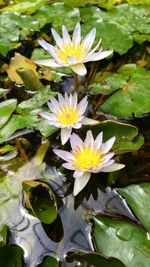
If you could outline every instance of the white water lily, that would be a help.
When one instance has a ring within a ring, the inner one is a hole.
[[[100,39],[98,43],[93,49],[91,49],[96,35],[96,29],[94,28],[89,32],[83,40],[82,41],[81,34],[81,30],[80,23],[77,23],[76,25],[71,39],[67,30],[65,26],[62,26],[62,39],[61,36],[52,28],[51,30],[53,37],[56,43],[56,47],[48,43],[44,40],[42,39],[38,40],[39,44],[47,51],[51,54],[50,55],[55,59],[53,60],[44,60],[42,63],[42,60],[37,61],[35,62],[41,64],[48,66],[57,67],[64,66],[70,66],[73,71],[79,75],[85,75],[87,72],[86,68],[84,64],[85,63],[91,61],[97,61],[103,59],[112,54],[113,50],[106,51],[102,51],[102,47],[98,52],[94,52],[99,48],[101,41]]]
[[[94,141],[94,139],[91,131],[89,130],[84,141],[84,143],[77,134],[71,134],[70,141],[72,151],[70,152],[62,150],[56,149],[53,150],[55,154],[66,161],[66,163],[62,164],[63,167],[70,170],[74,170],[73,176],[75,179],[73,193],[75,197],[86,185],[91,177],[91,173],[106,172],[112,172],[123,168],[125,165],[117,163],[112,158],[114,155],[114,153],[108,153],[112,147],[115,141],[115,137],[110,138],[107,142],[103,143],[102,144],[103,134],[102,132],[98,135]]]
[[[84,114],[88,104],[87,97],[86,95],[81,101],[78,105],[78,97],[77,93],[74,93],[74,95],[70,94],[69,96],[66,92],[64,97],[60,94],[58,92],[58,102],[55,97],[50,97],[50,102],[47,103],[51,113],[47,112],[40,112],[39,114],[46,119],[46,123],[50,125],[54,126],[58,128],[61,128],[61,142],[63,146],[66,143],[70,137],[72,130],[72,128],[79,129],[83,125],[93,125],[99,123],[98,121],[85,117],[82,115]]]

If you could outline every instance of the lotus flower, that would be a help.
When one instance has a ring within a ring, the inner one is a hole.
[[[72,151],[70,152],[62,150],[56,149],[53,150],[55,154],[66,161],[66,163],[62,164],[63,167],[70,170],[74,170],[73,176],[75,179],[73,193],[75,197],[87,184],[91,176],[91,173],[106,172],[112,172],[123,168],[125,165],[117,163],[112,158],[114,155],[114,153],[108,153],[112,147],[115,141],[115,137],[110,138],[107,142],[103,143],[102,144],[103,134],[102,132],[98,135],[94,141],[94,139],[91,131],[89,130],[84,141],[84,143],[77,134],[71,134],[70,141]]]
[[[50,55],[55,59],[53,60],[40,60],[35,62],[43,65],[55,67],[70,66],[73,71],[79,75],[85,75],[87,72],[86,68],[84,64],[85,63],[91,61],[97,61],[103,59],[112,54],[113,50],[106,51],[102,51],[102,49],[101,49],[97,52],[95,52],[98,48],[100,44],[101,40],[98,43],[93,49],[91,49],[94,41],[95,40],[96,30],[95,28],[92,29],[82,41],[81,37],[81,30],[80,23],[77,23],[74,30],[72,38],[72,41],[67,30],[65,26],[62,26],[62,39],[60,36],[53,28],[51,30],[54,40],[55,38],[56,46],[53,46],[42,39],[38,40],[39,43],[44,49],[50,53]]]
[[[54,126],[58,128],[61,128],[61,141],[63,146],[66,143],[70,137],[72,130],[72,128],[79,129],[83,125],[93,125],[99,123],[98,121],[88,118],[84,117],[83,114],[84,114],[88,104],[87,97],[86,95],[81,101],[78,105],[78,98],[77,93],[74,93],[74,95],[65,93],[65,94],[64,98],[61,94],[58,94],[58,102],[54,97],[50,97],[50,102],[47,103],[49,108],[51,111],[51,113],[47,112],[40,112],[39,114],[46,119],[46,123],[50,125]]]

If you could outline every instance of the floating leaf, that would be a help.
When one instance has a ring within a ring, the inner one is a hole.
[[[22,248],[18,247],[20,246],[12,245],[8,245],[6,246],[0,247],[0,263],[2,267],[23,267],[23,253],[24,255]]]
[[[55,256],[56,257],[52,256],[48,256],[50,257],[45,258],[43,262],[39,265],[37,266],[40,267],[59,267],[60,266],[58,258]]]
[[[39,21],[40,25],[40,27],[42,27],[46,24],[48,23],[52,23],[54,28],[57,30],[61,30],[63,24],[66,25],[68,30],[73,30],[73,29],[75,25],[80,19],[80,14],[78,9],[77,8],[73,8],[63,4],[64,3],[55,3],[51,5],[46,5],[42,7],[37,11],[33,17]]]
[[[140,266],[149,267],[150,259],[149,261],[150,247],[150,243],[145,231],[135,225],[125,221],[118,220],[114,220],[107,218],[98,216],[93,218],[94,220],[93,236],[96,247],[96,249],[108,257],[114,257],[118,259],[124,263],[126,267],[131,267]]]
[[[108,267],[125,267],[125,265],[118,260],[113,258],[108,258],[101,255],[97,253],[91,253],[75,252],[77,253],[72,253],[71,255],[67,257],[67,261],[72,262],[74,260],[76,260],[85,265],[82,266],[85,267],[83,266],[87,267],[89,266],[96,267],[101,267],[99,266]]]
[[[4,125],[3,128],[0,129],[0,143],[2,143],[3,142],[17,130],[22,129],[27,127],[28,128],[33,128],[33,125],[34,123],[37,119],[35,115],[33,114],[28,114],[24,115],[13,115],[7,123],[7,124]]]
[[[24,181],[23,184],[23,188],[25,192],[25,203],[26,207],[32,214],[33,215],[39,218],[42,223],[49,224],[56,220],[57,214],[57,205],[56,198],[53,192],[50,187],[46,184],[42,182],[34,181]]]
[[[0,104],[0,128],[6,123],[16,108],[17,102],[17,100],[15,99],[10,99],[8,100],[2,101]]]
[[[6,245],[7,237],[8,229],[6,225],[5,225],[1,227],[0,230],[0,247]]]
[[[17,112],[22,113],[26,112],[27,113],[31,111],[35,110],[39,108],[49,100],[50,96],[55,96],[56,94],[56,93],[52,91],[48,88],[42,88],[44,89],[36,93],[33,97],[28,100],[21,102],[17,107]]]
[[[130,185],[124,188],[120,188],[116,190],[125,198],[127,202],[134,212],[135,214],[148,231],[149,233],[150,229],[150,205],[149,207],[150,199],[150,184],[148,183],[144,183],[140,184],[134,185]]]
[[[18,46],[19,44],[20,46],[20,41],[26,39],[26,37],[34,32],[39,30],[39,25],[38,21],[32,18],[31,16],[21,15],[19,13],[15,13],[7,11],[0,14],[0,30],[1,34],[0,39],[0,53],[4,55],[6,55],[9,50]]]
[[[93,126],[90,128],[94,134],[95,138],[102,130],[104,134],[104,141],[108,140],[109,139],[113,136],[117,137],[116,138],[116,140],[113,146],[113,150],[115,153],[116,154],[120,154],[133,151],[139,149],[143,144],[144,140],[143,136],[139,135],[138,136],[138,131],[137,127],[134,126],[126,123],[123,123],[111,120],[108,120],[101,122],[97,125]]]
[[[43,5],[46,1],[47,0],[35,0],[37,1],[33,0],[28,1],[26,0],[22,0],[18,1],[13,1],[13,4],[9,5],[11,6],[8,5],[5,7],[1,9],[1,11],[5,11],[7,10],[15,12],[19,12],[28,14],[32,14],[33,13]],[[15,2],[17,3],[14,3]]]
[[[15,56],[11,58],[11,60],[7,70],[8,76],[12,81],[17,83],[19,84],[23,84],[23,82],[22,80],[16,71],[17,69],[22,68],[30,70],[32,70],[37,77],[38,75],[38,74],[36,70],[36,66],[33,61],[25,57],[18,53],[15,53]],[[36,91],[36,88],[35,89]]]
[[[137,116],[141,115],[150,111],[150,71],[144,69],[133,64],[129,64],[124,66],[118,70],[118,74],[114,74],[108,78],[107,78],[106,82],[108,81],[109,85],[108,86],[114,88],[116,83],[116,90],[121,89],[116,92],[107,100],[100,106],[99,110],[103,111],[103,112],[112,114],[119,117],[130,117],[134,114]],[[130,65],[133,65],[133,68],[130,68]],[[128,71],[131,70],[131,72]],[[119,80],[120,82],[117,81]]]

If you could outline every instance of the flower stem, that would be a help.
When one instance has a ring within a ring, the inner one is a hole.
[[[77,92],[78,90],[78,76],[75,72],[71,72],[73,73],[74,81],[74,91]]]

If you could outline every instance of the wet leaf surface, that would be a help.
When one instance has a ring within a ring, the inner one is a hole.
[[[9,99],[11,100],[6,100],[0,103],[0,129],[4,124],[5,126],[5,124],[8,120],[16,108],[17,104],[17,100],[15,99]]]
[[[131,208],[137,217],[143,225],[147,230],[149,233],[150,229],[150,220],[149,216],[150,212],[149,213],[150,206],[149,208],[150,190],[150,184],[148,183],[141,183],[141,184],[126,186],[128,187],[118,189],[118,191],[121,195],[121,196],[125,198],[128,204]]]
[[[9,245],[1,247],[0,248],[0,262],[1,266],[6,267],[23,267],[23,251],[19,246],[11,245],[7,246]]]
[[[150,243],[146,233],[144,230],[131,223],[125,221],[117,220],[113,220],[109,218],[98,217],[94,217],[94,223],[93,236],[97,250],[109,257],[113,257],[117,258],[123,262],[127,267],[133,267],[138,266],[149,267],[150,258],[149,260]]]

